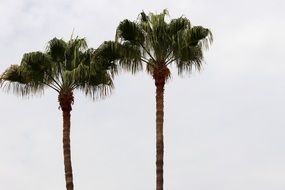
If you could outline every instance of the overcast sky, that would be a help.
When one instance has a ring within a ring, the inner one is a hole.
[[[285,184],[285,98],[285,65],[284,61],[285,23],[285,0],[248,0],[230,1],[191,0],[159,1],[149,0],[140,1],[122,0],[77,0],[0,0],[0,70],[1,74],[10,64],[19,64],[23,53],[45,49],[48,41],[54,37],[69,39],[73,30],[75,35],[87,38],[89,46],[95,48],[105,40],[113,40],[117,25],[124,19],[135,20],[142,10],[159,12],[167,8],[172,19],[183,15],[190,19],[193,25],[201,25],[211,29],[214,35],[214,42],[205,55],[205,63],[203,71],[182,78],[177,76],[175,68],[172,69],[172,78],[166,86],[165,101],[165,190],[285,190]],[[71,138],[75,189],[80,190],[140,190],[155,190],[155,91],[153,79],[143,71],[135,76],[124,72],[114,80],[116,88],[112,95],[104,100],[94,102],[79,92],[75,93],[75,102],[72,113],[72,125]],[[53,90],[46,90],[44,95],[25,99],[0,91],[1,120],[0,127],[0,190],[61,190],[65,189],[62,149],[62,121],[61,112],[58,108],[57,95]]]

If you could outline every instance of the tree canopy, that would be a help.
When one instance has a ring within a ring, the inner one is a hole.
[[[168,11],[163,9],[163,13],[157,14],[151,13],[147,15],[145,12],[141,12],[137,20],[133,21],[126,19],[121,22],[117,28],[116,35],[116,40],[119,44],[117,45],[121,52],[120,63],[123,68],[135,72],[142,69],[142,63],[146,64],[148,73],[152,74],[157,66],[162,64],[166,66],[174,62],[177,67],[179,75],[185,72],[191,72],[193,66],[199,70],[202,66],[203,54],[203,49],[207,49],[209,44],[212,42],[212,34],[210,30],[201,26],[192,26],[190,20],[183,16],[169,21],[171,22],[166,22],[166,16],[168,16]]]
[[[101,49],[96,50],[91,48],[88,49],[86,39],[77,37],[66,42],[62,39],[54,38],[49,41],[45,51],[43,52],[40,51],[27,53],[23,55],[20,65],[12,65],[1,75],[2,85],[6,90],[11,90],[14,92],[23,96],[36,93],[43,91],[45,87],[49,87],[58,92],[71,91],[78,89],[93,97],[100,97],[108,94],[113,86],[112,79],[109,71],[111,64],[103,60],[107,59],[102,58],[101,54],[95,53]]]

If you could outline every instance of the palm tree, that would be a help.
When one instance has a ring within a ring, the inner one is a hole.
[[[143,69],[143,63],[146,64],[146,70],[154,78],[156,89],[156,190],[163,190],[163,165],[164,147],[163,132],[164,110],[164,87],[171,74],[168,66],[172,64],[176,64],[179,76],[180,75],[186,72],[190,73],[194,66],[197,70],[201,69],[203,58],[203,49],[207,48],[212,41],[212,35],[209,29],[198,26],[192,26],[189,20],[184,17],[173,19],[169,22],[165,22],[165,18],[168,13],[166,9],[162,13],[158,14],[149,13],[147,16],[143,11],[139,16],[137,21],[122,20],[117,28],[116,35],[116,42],[119,44],[109,42],[110,45],[116,46],[120,55],[119,64],[125,69],[134,72]]]
[[[24,54],[20,65],[12,65],[1,75],[2,85],[6,90],[11,91],[22,96],[42,92],[47,86],[58,93],[58,100],[63,116],[63,147],[65,172],[66,190],[74,190],[70,145],[70,115],[74,101],[74,90],[78,89],[84,92],[94,98],[98,97],[102,97],[108,94],[113,86],[111,78],[107,70],[110,65],[102,64],[104,59],[99,56],[95,56],[95,51],[92,49],[87,49],[87,45],[84,38],[72,38],[66,42],[61,39],[54,38],[48,42],[47,48],[45,52],[33,52]]]

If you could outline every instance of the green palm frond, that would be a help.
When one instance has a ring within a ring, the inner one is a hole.
[[[149,18],[143,10],[141,13],[140,13],[138,18],[141,23],[146,22],[148,22]]]
[[[139,46],[135,45],[132,43],[128,41],[121,43],[109,41],[106,41],[99,46],[99,48],[95,50],[94,55],[94,59],[96,59],[96,62],[101,62],[101,63],[104,67],[112,72],[112,74],[117,74],[118,70],[116,62],[119,60],[119,64],[122,68],[133,72],[134,73],[142,69],[141,58],[141,52]]]
[[[19,65],[12,65],[7,69],[5,70],[1,77],[2,80],[5,81],[17,82],[23,84],[25,83],[25,78],[21,73],[21,69]]]
[[[24,54],[24,55],[21,62],[21,67],[22,69],[25,73],[27,77],[28,82],[32,82],[37,83],[37,82],[41,83],[43,82],[47,82],[50,80],[48,76],[51,75],[52,69],[51,59],[50,56],[44,53],[40,52],[30,52],[32,53],[28,53]]]
[[[122,21],[117,28],[116,35],[116,40],[117,42],[119,38],[122,41],[127,41],[135,45],[143,44],[145,39],[144,40],[144,35],[142,30],[141,29],[135,22],[130,21],[126,19],[127,20]]]
[[[4,90],[8,92],[12,91],[14,93],[21,96],[25,96],[29,94],[34,93],[42,92],[43,88],[42,89],[42,85],[36,84],[38,85],[33,85],[32,82],[28,82],[30,81],[30,79],[25,72],[21,66],[17,65],[11,65],[8,69],[7,68],[1,76],[1,86]]]
[[[80,57],[81,53],[85,51],[87,48],[87,44],[85,38],[78,38],[78,37],[74,39],[70,39],[67,43],[67,47],[64,53],[65,54],[65,58],[64,63],[63,65],[64,69],[68,70],[72,70],[72,69],[77,67],[80,61]]]
[[[202,67],[203,55],[202,49],[199,47],[189,47],[185,48],[180,51],[180,55],[178,56],[181,58],[176,61],[176,65],[178,69],[178,74],[189,73],[192,71],[193,67],[199,71],[200,71]]]
[[[110,41],[104,41],[94,52],[94,57],[97,58],[103,58],[111,61],[115,61],[119,56],[119,50],[118,43]]]
[[[140,46],[136,46],[129,42],[128,42],[123,43],[121,47],[119,44],[118,48],[119,46],[120,59],[119,63],[122,68],[132,72],[133,73],[135,73],[143,69],[142,63],[141,60],[141,51],[139,47]]]
[[[176,19],[172,19],[170,22],[168,26],[169,28],[169,32],[173,39],[171,40],[175,40],[175,39],[180,31],[186,30],[190,28],[191,28],[191,24],[190,20],[184,17],[180,17]]]
[[[104,70],[113,77],[116,75],[114,74],[118,74],[118,68],[116,62],[119,57],[118,49],[117,47],[117,43],[115,42],[109,41],[105,41],[96,49],[94,51],[92,55],[92,63],[90,69],[92,70],[92,74],[94,71],[95,73],[99,70]]]
[[[85,94],[90,96],[95,99],[99,98],[103,98],[111,94],[111,91],[114,87],[111,75],[110,75],[103,69],[102,68],[102,64],[98,63],[99,64],[93,63],[97,65],[92,68],[96,70],[93,70],[93,71],[89,73],[89,80],[86,82],[81,84],[79,88],[85,92]]]
[[[213,40],[213,38],[212,34],[210,30],[202,27],[203,26],[193,26],[195,27],[191,28],[191,35],[190,42],[191,40],[191,45],[196,45],[200,42],[203,48],[208,48],[209,46],[209,44],[211,44]]]
[[[51,56],[52,60],[57,63],[63,63],[65,59],[65,53],[67,46],[66,42],[65,41],[61,39],[54,38],[48,42],[48,45],[46,49],[47,54]]]

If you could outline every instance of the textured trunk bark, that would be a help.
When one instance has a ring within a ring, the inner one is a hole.
[[[164,89],[165,83],[168,77],[170,72],[168,68],[166,67],[164,63],[158,65],[157,66],[154,71],[153,75],[154,81],[155,79],[156,93],[156,190],[163,190],[163,185],[164,181],[163,176],[164,154],[164,145],[163,132],[164,112]]]
[[[163,175],[164,155],[164,143],[163,132],[164,112],[164,89],[165,83],[170,73],[169,69],[166,67],[165,63],[160,63],[162,64],[158,64],[154,71],[153,75],[154,81],[155,79],[156,93],[156,190],[163,190],[163,186],[164,180]]]
[[[165,81],[160,81],[156,80],[155,82],[156,86],[156,190],[163,190],[163,166],[164,148],[163,131],[164,111],[164,89]]]
[[[63,114],[63,145],[64,163],[65,173],[66,189],[68,190],[72,190],[74,189],[73,180],[72,166],[71,159],[70,140],[70,118],[71,114],[70,113],[72,109],[73,99],[73,93],[71,92],[67,92],[69,93],[60,93],[58,98]]]
[[[156,190],[163,190],[163,185],[164,181],[163,176],[164,154],[164,145],[163,132],[164,112],[164,89],[165,83],[170,73],[169,69],[166,67],[165,63],[160,63],[162,64],[158,64],[154,71],[153,75],[154,81],[155,79],[156,93]]]

